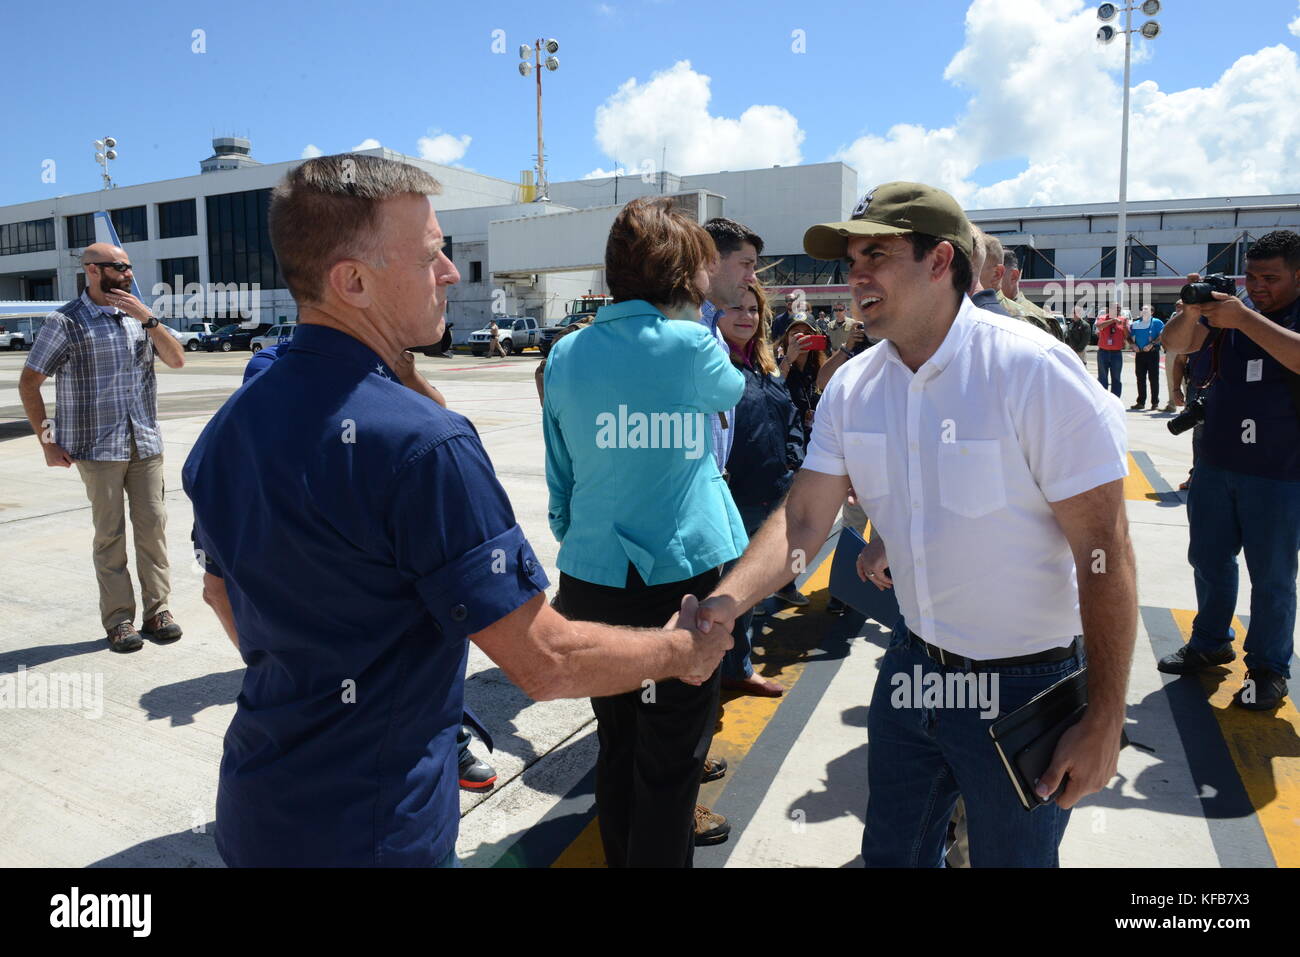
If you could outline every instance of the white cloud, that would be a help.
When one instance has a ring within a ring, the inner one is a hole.
[[[353,152],[378,148],[382,145],[376,138],[366,138],[360,143],[352,147],[350,151]]]
[[[635,78],[629,79],[595,111],[596,139],[603,153],[635,171],[663,166],[675,173],[684,174],[763,167],[776,164],[795,165],[802,161],[800,146],[805,136],[793,114],[779,106],[751,105],[737,118],[714,116],[708,111],[711,78],[693,70],[688,60],[679,62],[642,83]],[[587,175],[613,175],[610,171],[599,170]]]
[[[935,130],[907,124],[860,137],[833,155],[857,169],[863,189],[893,179],[921,180],[944,187],[971,209],[1113,200],[1118,190],[1123,45],[1118,41],[1102,48],[1093,39],[1097,25],[1093,7],[1078,0],[974,0],[966,14],[966,43],[948,65],[944,78],[970,93],[964,112],[949,125]],[[1300,57],[1281,44],[1239,58],[1211,86],[1166,92],[1150,80],[1132,88],[1129,195],[1133,200],[1300,191],[1300,168],[1291,160],[1300,150],[1300,123],[1293,106],[1300,97]],[[977,170],[984,164],[1011,161],[1025,164],[1018,176],[983,184]],[[1149,60],[1153,52],[1174,57],[1168,37],[1139,43],[1134,48],[1135,64]]]
[[[1288,30],[1294,35],[1300,37],[1300,16],[1296,16],[1298,17],[1289,23]]]
[[[313,144],[308,144],[303,149],[300,155],[302,159],[308,159],[318,157],[324,155],[322,150]]]
[[[417,143],[419,156],[426,160],[445,165],[452,165],[464,156],[471,142],[471,135],[456,136],[431,129],[430,135],[420,137]]]

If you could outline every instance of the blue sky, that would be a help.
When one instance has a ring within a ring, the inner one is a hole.
[[[974,164],[945,184],[993,206],[1000,197],[1077,199],[1061,182],[1073,177],[1047,153],[1057,141],[1065,152],[1118,156],[1118,74],[1107,69],[1112,84],[1073,90],[1060,131],[1016,126],[1040,94],[1033,82],[1015,80],[1019,64],[1037,58],[1041,86],[1079,82],[1079,63],[1096,61],[1097,49],[1080,28],[1077,60],[1056,50],[1052,67],[1037,33],[1018,22],[1018,11],[1041,8],[1057,20],[1092,10],[1080,0],[1001,0],[1006,24],[971,41],[965,0],[872,0],[767,4],[659,0],[556,3],[235,2],[196,11],[156,2],[25,4],[11,12],[0,50],[15,93],[5,120],[6,148],[0,152],[0,205],[90,190],[99,184],[90,141],[109,133],[121,142],[113,176],[122,185],[195,174],[213,135],[246,134],[263,163],[298,158],[308,143],[328,152],[345,151],[370,138],[399,151],[418,155],[418,139],[440,133],[470,140],[457,163],[510,180],[532,164],[535,141],[533,84],[516,73],[518,44],[544,35],[559,39],[561,70],[545,77],[547,151],[551,180],[572,179],[642,158],[610,155],[597,142],[597,111],[632,77],[642,89],[655,74],[675,68],[686,83],[708,77],[707,117],[736,119],[756,104],[777,109],[739,129],[751,142],[719,151],[721,169],[843,157],[867,176],[906,178],[944,143]],[[1300,48],[1300,37],[1286,28],[1300,13],[1296,0],[1253,0],[1230,8],[1201,0],[1168,0],[1159,18],[1165,29],[1134,68],[1134,84],[1153,80],[1162,94],[1211,89],[1238,59],[1267,47],[1286,47],[1283,58],[1259,67],[1266,77]],[[1152,150],[1137,134],[1161,117],[1163,133],[1222,123],[1215,114],[1169,118],[1170,109],[1218,103],[1193,95],[1152,106],[1151,123],[1135,123],[1135,148],[1150,163]],[[1294,151],[1275,170],[1252,173],[1260,191],[1300,190]],[[674,142],[671,114],[640,139],[624,130],[614,143]],[[970,43],[973,63],[961,85],[944,78],[945,66]],[[961,124],[979,84],[1005,82],[1007,88],[985,88],[977,129]],[[887,143],[894,124],[911,124],[938,137]],[[684,147],[669,149],[668,169],[707,163]],[[772,149],[787,129],[797,129],[797,160]],[[1205,142],[1211,160],[1233,163],[1228,144]],[[1190,169],[1173,189],[1210,188]],[[56,160],[57,182],[41,182],[41,163]],[[1223,97],[1249,98],[1239,82],[1224,84]],[[505,54],[492,53],[493,30],[505,30]],[[192,31],[205,30],[206,53],[193,53]],[[686,141],[712,155],[708,136],[700,132]],[[1016,135],[993,147],[1004,118]],[[792,32],[804,31],[806,53],[793,52]],[[1026,183],[1004,184],[1029,169]],[[987,19],[992,0],[977,0]],[[634,98],[623,109],[644,109]]]

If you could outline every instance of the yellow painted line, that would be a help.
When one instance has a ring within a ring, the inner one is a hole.
[[[1130,452],[1127,456],[1129,473],[1124,480],[1124,495],[1127,500],[1140,501],[1159,501],[1159,496]]]
[[[1229,672],[1226,676],[1216,671],[1202,672],[1199,676],[1222,735],[1278,866],[1283,867],[1300,867],[1300,756],[1295,744],[1300,735],[1300,715],[1289,696],[1275,713],[1248,711],[1231,704],[1232,695],[1240,688],[1246,672],[1238,643],[1238,659],[1222,667]],[[1185,643],[1190,638],[1195,611],[1176,609],[1171,612]],[[1235,616],[1232,625],[1238,636],[1244,636],[1246,629]]]
[[[788,693],[803,672],[808,654],[816,649],[829,622],[824,610],[829,597],[829,579],[833,556],[832,551],[800,588],[810,599],[808,606],[783,609],[767,618],[790,623],[776,634],[761,617],[763,635],[754,642],[764,651],[752,654],[756,673],[785,687]],[[721,795],[727,783],[785,699],[737,695],[724,691],[722,697],[722,714],[709,751],[711,756],[727,758],[728,774],[719,780],[702,785],[699,802],[711,808]],[[593,819],[550,866],[555,868],[604,867],[604,855],[597,819]]]

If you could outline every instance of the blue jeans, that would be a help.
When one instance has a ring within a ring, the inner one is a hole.
[[[749,609],[737,619],[733,628],[733,647],[725,653],[721,666],[721,672],[724,679],[742,680],[751,677],[754,672],[751,657],[753,638],[753,610]],[[737,506],[746,532],[751,539],[775,507],[774,505],[761,507]],[[724,577],[739,560],[725,564],[723,571]]]
[[[959,795],[965,800],[972,867],[1057,867],[1058,849],[1071,813],[1052,802],[1026,812],[1020,802],[989,735],[990,724],[1085,664],[1084,652],[1056,663],[982,669],[978,679],[997,683],[996,714],[984,718],[982,705],[967,703],[965,707],[920,707],[915,701],[897,700],[896,674],[906,677],[911,685],[918,666],[921,674],[961,674],[960,669],[942,667],[911,640],[905,622],[900,618],[881,663],[868,716],[868,772],[869,794],[862,849],[866,867],[942,867],[947,828]]]
[[[1251,579],[1250,624],[1244,643],[1246,668],[1264,668],[1289,678],[1297,610],[1296,580],[1300,553],[1300,482],[1268,479],[1215,468],[1200,461],[1193,471],[1187,504],[1190,536],[1188,559],[1193,569],[1198,606],[1189,646],[1209,655],[1229,646],[1235,635],[1230,626],[1238,595],[1238,552],[1243,551]]]
[[[1111,391],[1119,398],[1122,394],[1121,374],[1123,365],[1123,350],[1106,350],[1098,348],[1097,354],[1098,379],[1102,387]]]

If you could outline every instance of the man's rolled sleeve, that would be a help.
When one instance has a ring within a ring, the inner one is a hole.
[[[67,360],[70,352],[70,345],[65,324],[67,320],[62,314],[56,312],[47,317],[37,334],[34,342],[25,362],[25,366],[37,373],[48,377],[56,374]]]
[[[1053,348],[1044,353],[1015,409],[1019,414],[1017,425],[1031,472],[1048,502],[1061,501],[1128,475],[1126,422],[1121,402],[1106,390],[1063,348]]]
[[[389,519],[398,568],[409,577],[426,608],[446,636],[462,639],[495,623],[547,588],[549,580],[515,520],[510,503],[476,434],[458,434],[437,443],[400,471],[394,483]]]
[[[803,469],[830,475],[847,475],[848,471],[843,454],[842,429],[843,378],[837,383],[833,377],[818,404],[807,452],[803,462]]]

